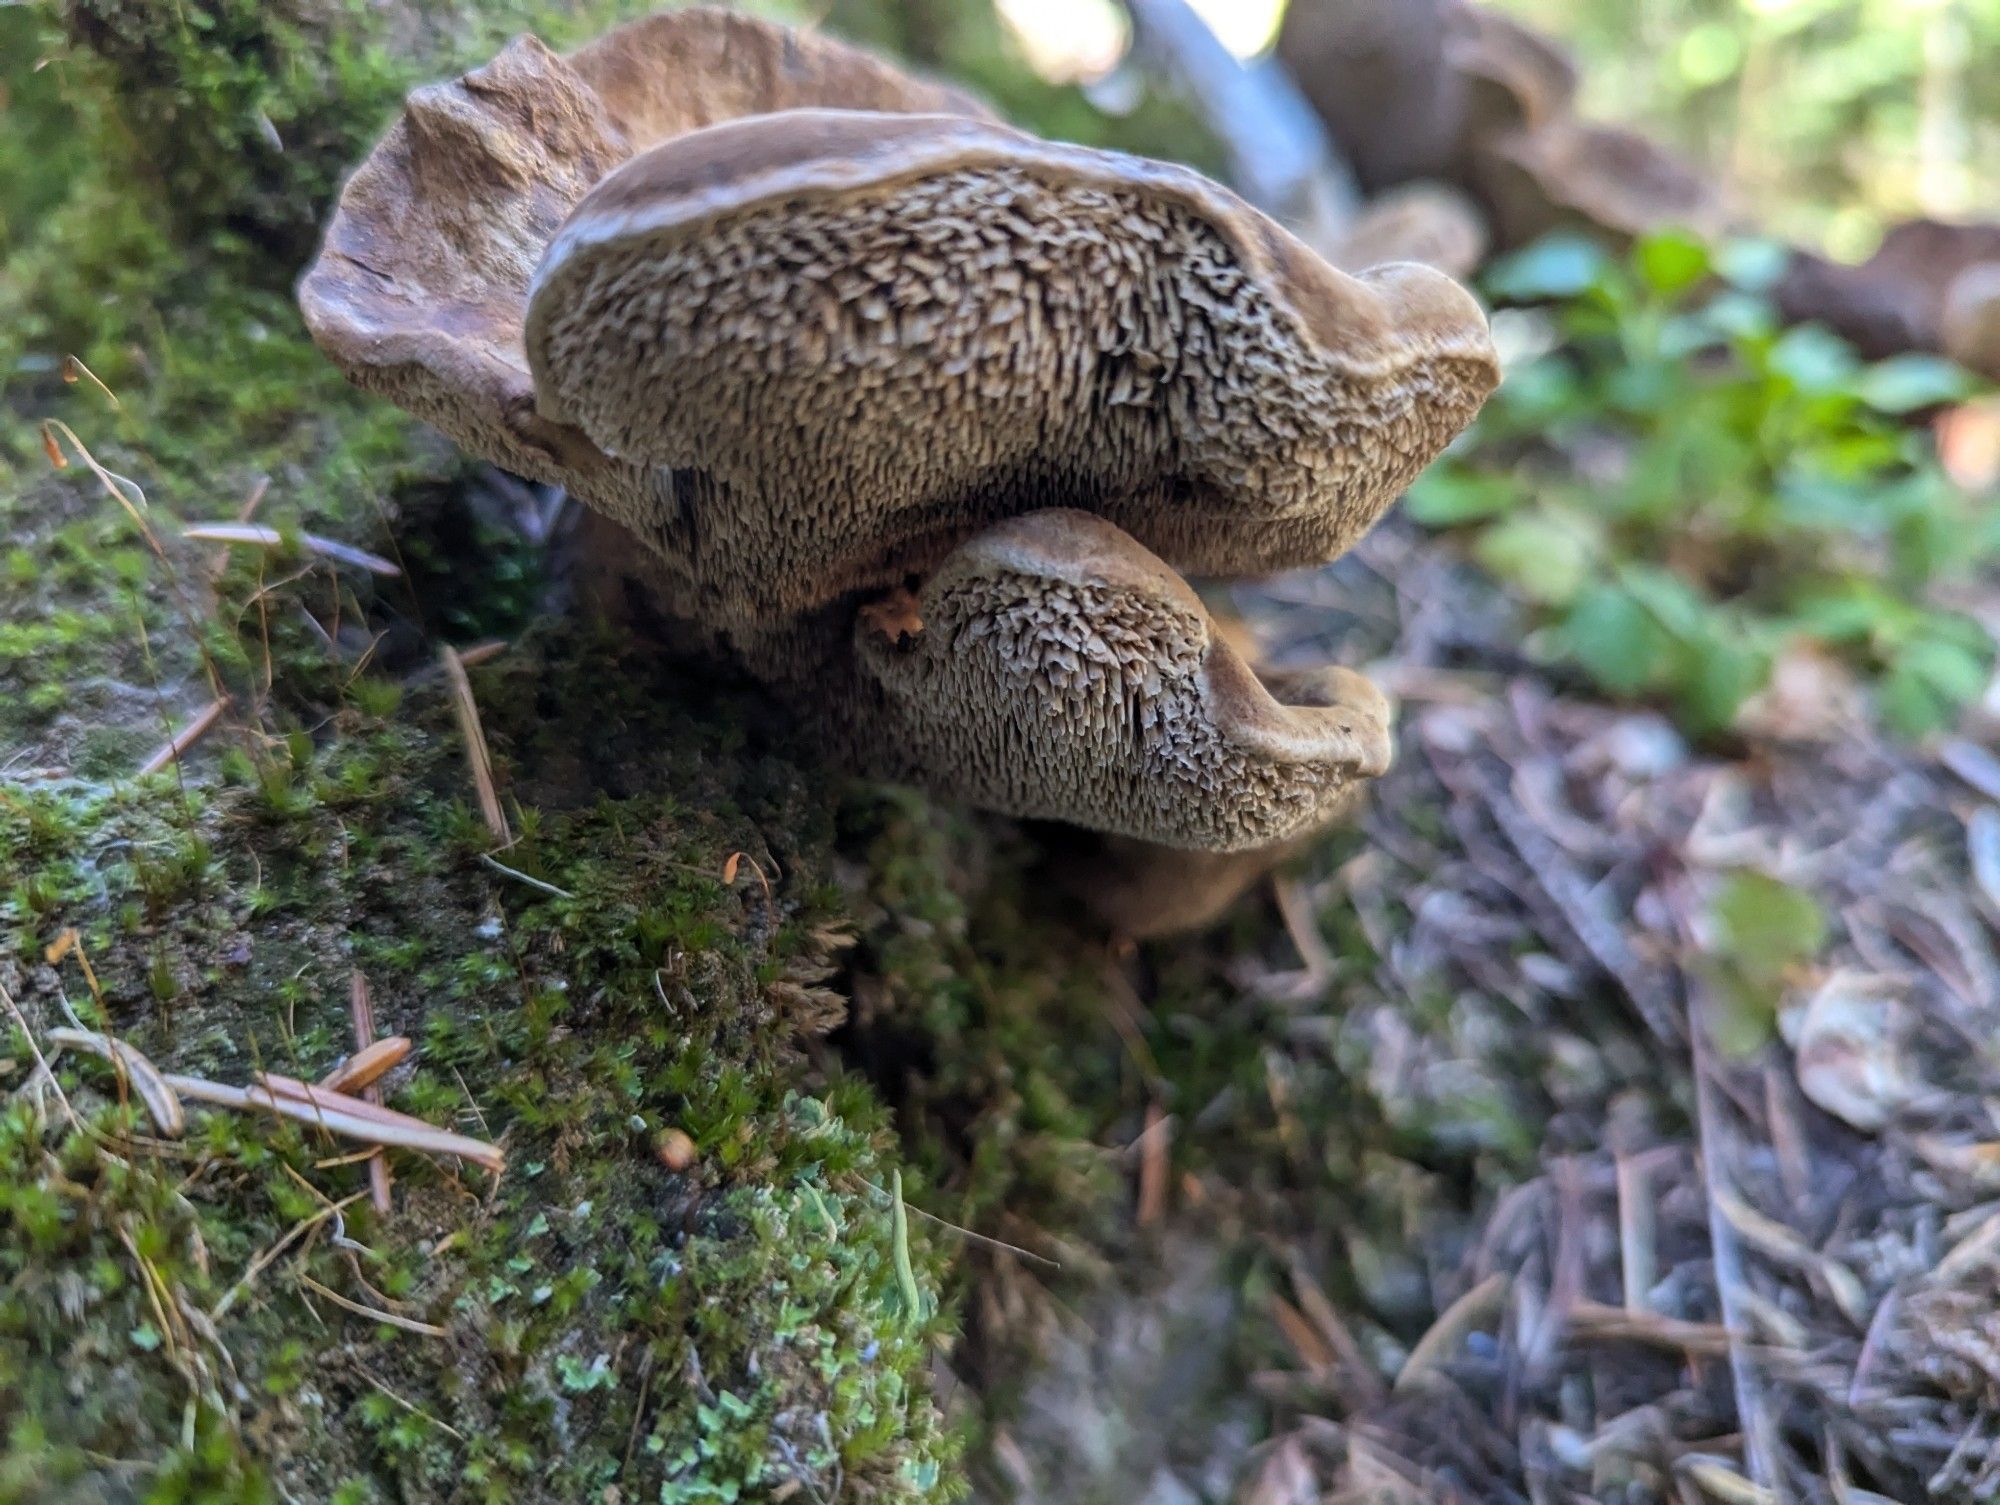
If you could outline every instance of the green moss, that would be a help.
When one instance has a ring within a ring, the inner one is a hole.
[[[795,1479],[825,1493],[840,1478],[855,1498],[916,1499],[945,1492],[952,1447],[929,1402],[924,1364],[942,1319],[909,1312],[897,1280],[885,1121],[866,1093],[800,1094],[798,1041],[826,1021],[832,999],[818,987],[841,922],[819,903],[828,855],[824,797],[788,763],[742,748],[752,702],[656,683],[647,668],[564,636],[479,679],[488,730],[517,789],[545,800],[504,860],[567,898],[494,872],[453,810],[466,779],[441,693],[424,689],[386,723],[349,716],[332,735],[281,751],[294,786],[339,795],[273,804],[262,781],[208,787],[189,800],[167,776],[120,788],[21,788],[0,804],[0,865],[25,875],[0,912],[7,953],[27,963],[66,928],[82,932],[101,1005],[76,966],[16,968],[8,987],[44,1028],[60,1019],[60,998],[169,1067],[238,1083],[259,1067],[316,1077],[344,1050],[350,969],[369,975],[384,1028],[416,1034],[422,1049],[395,1106],[505,1143],[511,1168],[496,1184],[399,1156],[395,1216],[346,1207],[341,1248],[323,1222],[224,1310],[224,1293],[303,1220],[363,1187],[360,1167],[321,1163],[344,1148],[295,1125],[198,1113],[184,1147],[140,1137],[107,1069],[64,1061],[58,1075],[87,1122],[10,1112],[0,1158],[0,1412],[16,1419],[7,1462],[20,1478],[117,1477],[110,1459],[144,1460],[152,1499],[181,1470],[190,1498],[249,1497],[265,1471],[310,1498],[357,1480],[400,1497],[584,1500],[615,1484],[673,1500],[749,1498]],[[307,1281],[446,1330],[430,1338],[344,1315]],[[770,833],[781,833],[786,884],[770,904],[748,871],[722,881],[731,851],[773,866]],[[672,1171],[653,1152],[667,1127],[692,1136],[695,1163]],[[548,766],[608,724],[592,770]],[[937,1262],[918,1239],[924,1281]]]
[[[181,241],[224,256],[265,286],[284,287],[316,243],[324,209],[345,173],[416,83],[481,62],[520,29],[539,29],[557,44],[646,9],[612,0],[561,9],[525,3],[382,5],[353,0],[184,0],[167,7],[136,0],[53,0],[40,7],[43,50],[69,60],[84,86],[116,101],[116,114],[104,122],[97,149],[125,160],[128,180],[152,185],[151,201]]]
[[[545,633],[475,679],[518,840],[494,870],[428,635],[517,631],[540,599],[539,562],[468,500],[466,464],[346,387],[306,341],[282,287],[334,180],[416,71],[447,67],[519,18],[496,6],[463,25],[428,16],[422,44],[391,55],[372,36],[388,8],[79,5],[0,12],[9,92],[36,140],[89,147],[7,178],[0,502],[8,608],[0,657],[0,980],[40,1041],[72,1011],[171,1069],[238,1084],[261,1068],[314,1078],[349,1048],[349,977],[368,976],[381,1025],[419,1042],[395,1107],[505,1144],[510,1168],[498,1181],[398,1153],[392,1216],[349,1199],[366,1184],[346,1145],[291,1123],[193,1108],[185,1140],[156,1141],[101,1062],[66,1056],[56,1070],[67,1101],[11,1099],[0,1137],[0,1499],[750,1499],[785,1490],[887,1501],[952,1496],[955,1448],[928,1395],[927,1357],[951,1326],[932,1294],[941,1259],[919,1229],[913,1251],[925,1312],[911,1313],[898,1275],[893,1142],[873,1095],[848,1083],[814,1094],[800,1047],[838,1012],[822,981],[845,930],[833,893],[828,799],[742,694],[626,657],[578,632]],[[179,541],[181,521],[232,516],[258,494],[258,521],[401,552],[411,573],[387,584],[329,568],[297,548],[220,550]],[[225,723],[177,770],[137,777],[144,756],[219,691],[231,700]],[[57,472],[34,434],[39,419],[60,418],[126,488],[127,507],[96,480],[69,439]],[[5,1016],[0,1091],[21,1086],[35,1056]],[[670,1169],[655,1147],[667,1128],[692,1136],[694,1161]],[[424,1328],[374,1323],[329,1301],[321,1288]],[[74,352],[118,395],[58,379]],[[73,929],[82,947],[50,966],[46,948]],[[287,142],[282,159],[260,146],[262,116]],[[318,45],[336,18],[353,44]],[[569,15],[555,41],[595,24]]]

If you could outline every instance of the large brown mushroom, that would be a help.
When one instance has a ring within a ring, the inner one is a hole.
[[[698,8],[621,27],[566,60],[522,39],[485,70],[414,94],[408,112],[351,180],[300,297],[315,337],[354,379],[429,418],[474,452],[570,491],[619,525],[655,598],[814,716],[853,764],[1010,814],[1060,820],[1170,852],[1264,851],[1325,824],[1388,759],[1388,713],[1378,693],[1345,671],[1267,683],[1223,642],[1177,570],[1228,575],[1322,562],[1349,547],[1473,413],[1498,378],[1482,312],[1448,277],[1413,264],[1344,275],[1227,191],[1186,168],[1038,140],[993,122],[975,103],[835,43]]]

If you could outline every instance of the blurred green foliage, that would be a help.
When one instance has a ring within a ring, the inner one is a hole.
[[[1504,6],[1563,40],[1577,55],[1586,106],[1596,114],[1623,119],[1678,141],[1719,173],[1743,207],[1770,230],[1828,244],[1838,254],[1857,257],[1868,250],[1884,222],[1922,211],[1947,216],[1992,212],[2000,198],[2000,0],[1500,0]]]
[[[1468,529],[1475,557],[1532,602],[1549,628],[1537,642],[1612,694],[1661,699],[1697,734],[1724,731],[1789,642],[1836,654],[1873,685],[1884,721],[1911,736],[1938,729],[1986,685],[1994,648],[1977,622],[1934,604],[1936,586],[1992,557],[2000,543],[2000,522],[1940,470],[1929,434],[1909,416],[1966,394],[1971,381],[1951,363],[1923,355],[1865,364],[1839,339],[1814,325],[1781,329],[1763,295],[1780,265],[1776,247],[1749,241],[1711,250],[1683,234],[1645,238],[1622,258],[1580,238],[1552,237],[1494,266],[1486,287],[1499,302],[1548,302],[1540,352],[1519,360],[1465,442],[1417,483],[1407,505],[1424,524]]]
[[[1706,1021],[1715,1045],[1726,1054],[1738,1058],[1751,1055],[1775,1036],[1779,1008],[1793,972],[1811,961],[1825,944],[1828,926],[1824,910],[1813,895],[1752,869],[1731,873],[1710,897],[1705,918],[1709,941],[1700,956],[1700,967],[1713,995]]]

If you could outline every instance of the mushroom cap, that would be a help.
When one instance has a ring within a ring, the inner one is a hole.
[[[1675,225],[1711,235],[1724,229],[1728,217],[1714,186],[1692,166],[1634,131],[1586,123],[1566,117],[1500,135],[1478,146],[1473,169],[1478,190],[1492,212],[1501,242],[1516,246],[1560,226],[1579,223],[1594,233],[1625,241],[1654,230]]]
[[[1501,245],[1519,245],[1558,225],[1574,222],[1619,239],[1672,223],[1710,232],[1724,228],[1724,214],[1712,186],[1691,166],[1631,132],[1588,124],[1577,117],[1577,70],[1564,48],[1495,7],[1455,0],[1294,0],[1280,33],[1279,54],[1372,190],[1423,176],[1443,179],[1477,196]]]
[[[1346,276],[1228,191],[1184,167],[1061,144],[965,117],[796,110],[734,121],[671,140],[615,170],[581,201],[552,242],[532,285],[525,338],[541,419],[663,479],[642,508],[621,518],[666,555],[689,560],[702,616],[754,629],[923,571],[984,525],[1021,512],[1068,504],[1101,513],[1185,570],[1233,573],[1325,561],[1346,549],[1474,413],[1499,377],[1482,310],[1448,277],[1410,264]]]
[[[1993,339],[1993,277],[1979,268],[2000,261],[2000,222],[1957,223],[1919,217],[1891,226],[1871,258],[1851,265],[1804,252],[1795,253],[1774,295],[1780,310],[1789,321],[1823,321],[1872,359],[1918,349],[1948,353],[1972,369],[2000,377],[2000,348],[1981,342]]]
[[[1056,508],[1008,519],[962,545],[925,581],[912,615],[887,625],[863,619],[855,627],[856,657],[876,692],[859,703],[880,759],[955,797],[1011,815],[1059,819],[1169,847],[1224,852],[1258,849],[1319,828],[1348,808],[1358,784],[1385,771],[1391,757],[1388,702],[1365,678],[1338,667],[1266,682],[1237,654],[1179,574],[1114,525],[1091,513]]]
[[[1460,25],[1454,0],[1289,0],[1277,36],[1276,55],[1350,161],[1362,188],[1372,195],[1408,179],[1446,175],[1454,164],[1465,87],[1446,60],[1447,36]]]
[[[558,225],[589,188],[619,163],[663,140],[724,119],[798,106],[840,104],[880,111],[985,113],[982,106],[959,91],[908,76],[857,49],[732,12],[698,7],[669,11],[616,28],[565,59],[531,36],[516,39],[490,63],[460,78],[414,90],[401,117],[347,181],[318,256],[299,286],[300,305],[313,338],[357,384],[385,395],[433,424],[471,452],[541,481],[570,485],[581,494],[638,495],[648,478],[601,455],[582,435],[539,418],[521,341],[529,278]]]
[[[1500,10],[1458,0],[1292,0],[1280,29],[1276,53],[1354,165],[1358,179],[1372,194],[1413,179],[1439,178],[1465,184],[1473,151],[1496,135],[1572,114],[1578,78],[1562,48]]]
[[[1367,202],[1331,254],[1331,259],[1343,269],[1358,270],[1393,261],[1418,261],[1453,277],[1468,276],[1481,264],[1490,239],[1484,216],[1466,195],[1443,183],[1421,180],[1401,185]]]
[[[1946,353],[1965,367],[1988,377],[2000,379],[2000,258],[1971,264],[1953,278],[1947,288],[1940,316],[1942,341]]]
[[[1485,5],[1461,4],[1454,8],[1443,50],[1451,74],[1461,81],[1463,113],[1459,123],[1462,150],[1474,150],[1501,132],[1543,125],[1575,114],[1578,79],[1573,61],[1560,45],[1506,13]]]

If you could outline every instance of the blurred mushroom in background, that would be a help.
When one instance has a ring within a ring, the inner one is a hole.
[[[1684,228],[1711,238],[1738,226],[1719,187],[1696,165],[1638,132],[1585,120],[1577,113],[1577,73],[1563,47],[1493,7],[1466,0],[1290,0],[1276,50],[1371,196],[1458,190],[1485,219],[1493,249],[1513,249],[1556,229],[1573,229],[1617,245],[1657,229]],[[1794,248],[1772,296],[1788,323],[1825,323],[1872,360],[1910,351],[1942,354],[1987,377],[2000,378],[2000,222],[1955,223],[1921,217],[1892,226],[1871,258],[1853,265]],[[1435,239],[1457,250],[1467,244],[1462,233],[1423,230],[1408,242],[1413,248]],[[1411,255],[1463,276],[1475,267],[1413,251]],[[1365,265],[1383,242],[1361,235],[1363,250],[1341,265]]]
[[[1914,350],[1946,354],[1972,370],[2000,379],[2000,223],[1958,224],[1920,217],[1891,227],[1869,260],[1847,265],[1805,252],[1795,252],[1774,293],[1780,310],[1789,320],[1825,322],[1871,359]]]
[[[1696,168],[1637,133],[1585,121],[1576,112],[1576,72],[1561,47],[1500,11],[1464,0],[1291,0],[1278,41],[1278,58],[1298,81],[1371,194],[1416,180],[1435,180],[1467,194],[1489,219],[1494,245],[1507,250],[1562,226],[1621,242],[1667,225],[1719,231],[1726,219],[1718,192]]]

